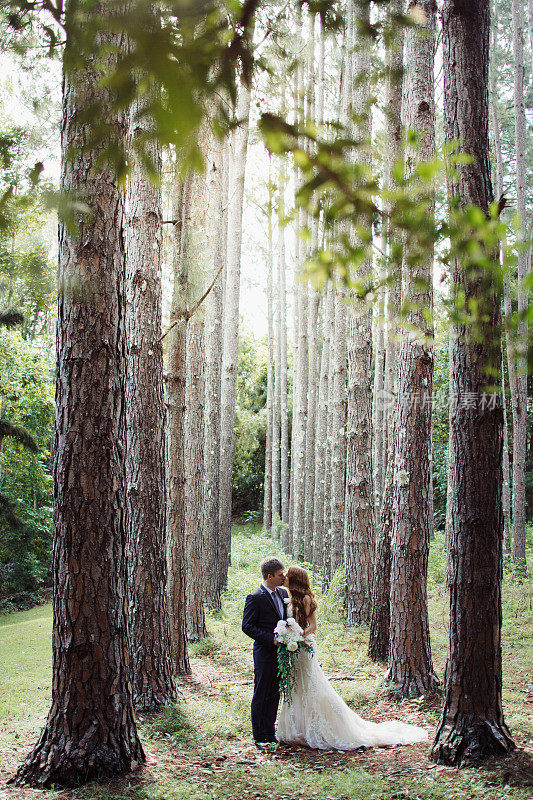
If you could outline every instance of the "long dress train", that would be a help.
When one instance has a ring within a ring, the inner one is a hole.
[[[296,681],[291,694],[291,703],[282,702],[276,733],[279,742],[304,745],[314,749],[354,750],[360,747],[380,746],[400,744],[410,744],[427,740],[429,734],[423,728],[394,720],[377,723],[363,719],[349,707],[331,685],[319,664],[315,636],[309,635],[305,639],[312,644],[313,653],[300,649],[297,659]]]

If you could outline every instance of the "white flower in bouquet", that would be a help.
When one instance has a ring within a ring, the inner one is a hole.
[[[302,629],[292,616],[285,620],[280,620],[276,626],[274,633],[278,644],[277,653],[280,693],[287,702],[291,703],[291,692],[295,682],[296,670],[296,660],[301,649],[305,650],[309,653],[313,653],[312,645],[305,640]]]
[[[297,633],[302,639],[303,637],[303,629],[301,628],[293,617],[288,617],[286,621],[287,626]]]

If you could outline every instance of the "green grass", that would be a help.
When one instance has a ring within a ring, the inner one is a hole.
[[[54,797],[75,800],[260,800],[363,800],[524,800],[532,794],[525,778],[508,778],[509,766],[488,770],[436,770],[427,757],[427,747],[383,749],[347,754],[331,754],[301,749],[281,748],[275,756],[261,754],[251,746],[249,709],[253,671],[251,642],[240,629],[244,596],[259,584],[258,563],[266,554],[278,555],[290,564],[273,540],[263,537],[258,524],[234,527],[232,564],[222,613],[208,615],[209,638],[189,647],[194,678],[179,682],[184,698],[175,706],[154,717],[141,717],[141,734],[150,760],[141,774],[100,786],[94,784],[73,792],[54,793]],[[39,732],[49,707],[51,672],[51,609],[49,605],[0,617],[0,750],[6,775],[12,772]],[[425,725],[432,733],[439,717],[439,709],[412,701],[395,702],[390,700],[383,685],[384,666],[372,663],[367,656],[368,630],[344,628],[339,603],[342,575],[326,594],[321,593],[319,581],[313,576],[319,603],[318,645],[321,663],[346,701],[361,715],[376,720],[395,717]],[[504,623],[503,628],[504,701],[506,719],[518,742],[531,752],[533,743],[533,595],[531,582],[519,582],[508,573],[503,588]],[[442,535],[438,533],[430,548],[429,601],[433,655],[437,672],[442,678],[448,638],[448,597],[443,585],[445,566]],[[6,789],[6,798],[24,800],[36,794]],[[533,569],[530,538],[529,565]]]

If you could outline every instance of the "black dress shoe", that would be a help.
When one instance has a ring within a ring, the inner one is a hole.
[[[278,744],[277,740],[268,740],[266,741],[255,741],[255,746],[259,749],[268,752],[273,751],[277,748]]]

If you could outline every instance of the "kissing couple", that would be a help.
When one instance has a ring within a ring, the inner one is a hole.
[[[243,632],[254,640],[254,689],[251,707],[252,730],[255,744],[267,750],[279,742],[324,750],[353,750],[363,747],[408,744],[424,741],[428,738],[428,732],[420,727],[393,720],[377,723],[363,719],[350,708],[333,688],[320,666],[315,635],[317,628],[317,603],[312,592],[307,571],[299,566],[291,566],[286,570],[279,559],[271,557],[263,560],[260,565],[262,581],[259,587],[246,597],[242,625]],[[275,725],[280,699],[277,647],[282,646],[273,632],[279,621],[294,618],[303,631],[303,637],[312,647],[298,649],[295,682],[289,702],[282,702],[277,729]]]

